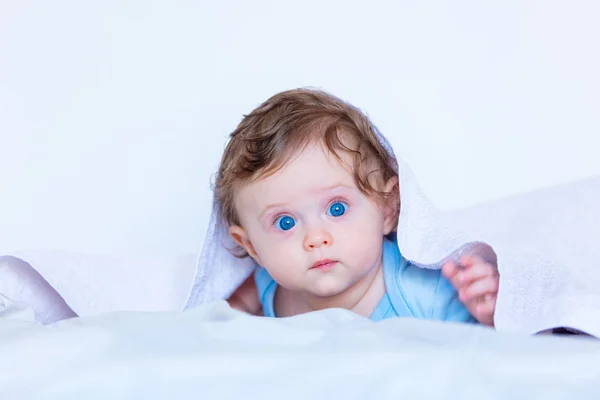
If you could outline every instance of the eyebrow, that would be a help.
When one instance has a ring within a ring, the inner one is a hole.
[[[271,204],[264,208],[259,215],[259,219],[261,219],[261,220],[267,215],[270,210],[278,208],[281,208],[287,205],[289,203],[273,203],[275,204]]]
[[[320,193],[334,191],[338,189],[353,189],[350,186],[342,184],[334,184],[332,185],[315,190],[315,193]],[[281,208],[286,206],[290,203],[274,203],[270,204],[263,209],[259,215],[259,219],[263,219],[265,215],[272,209],[277,208]]]

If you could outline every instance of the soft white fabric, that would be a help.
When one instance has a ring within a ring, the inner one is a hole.
[[[478,253],[483,247],[476,244],[483,241],[492,246],[498,257],[501,279],[495,315],[495,325],[498,330],[519,332],[529,334],[557,326],[566,325],[600,336],[600,301],[600,270],[597,263],[600,258],[600,246],[594,245],[599,237],[596,222],[600,222],[600,191],[597,184],[591,184],[582,203],[580,198],[555,202],[550,199],[536,198],[537,201],[548,202],[541,210],[540,218],[524,221],[509,227],[509,231],[518,231],[541,220],[549,220],[543,226],[549,229],[547,235],[536,235],[532,243],[540,243],[539,250],[514,242],[511,235],[493,235],[498,230],[487,215],[451,214],[440,212],[423,193],[410,169],[402,160],[397,160],[400,186],[401,208],[398,231],[398,244],[403,255],[412,262],[425,268],[441,268],[444,261],[450,258],[455,259],[463,252]],[[221,215],[219,204],[214,200],[213,212],[203,248],[199,257],[196,276],[186,308],[190,308],[206,302],[227,298],[256,267],[251,260],[234,258],[228,250],[233,244]],[[553,233],[559,238],[554,247],[541,244]],[[567,207],[564,220],[555,221],[555,211]],[[575,239],[565,234],[561,229],[578,231]],[[391,145],[380,135],[380,139],[392,155]],[[539,204],[526,204],[531,211]]]
[[[479,326],[447,324],[410,319],[393,319],[375,323],[339,309],[325,311],[284,319],[250,317],[229,309],[223,301],[180,313],[114,313],[101,316],[66,320],[50,326],[35,325],[25,316],[21,319],[0,319],[0,399],[90,399],[327,399],[462,399],[553,398],[596,399],[600,390],[600,341],[548,337],[527,337],[497,333]]]
[[[120,310],[151,311],[182,310],[191,286],[196,257],[192,254],[165,256],[148,255],[122,256],[94,255],[52,251],[15,251],[12,257],[0,257],[0,294],[17,301],[31,304],[39,321],[43,323],[49,323],[78,314],[82,316],[95,315]]]
[[[449,214],[453,225],[469,231],[481,240],[494,244],[502,270],[501,281],[501,301],[496,320],[498,329],[534,331],[557,326],[570,326],[600,337],[600,176],[508,198]]]
[[[45,323],[51,323],[76,316],[74,312],[66,303],[57,291],[46,281],[42,275],[29,264],[19,258],[8,256],[2,256],[0,259],[0,318],[8,317],[7,313],[2,311],[5,307],[4,302],[15,301],[32,310],[36,320]]]

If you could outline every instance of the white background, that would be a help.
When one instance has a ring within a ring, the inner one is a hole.
[[[0,0],[0,254],[16,249],[53,249],[98,253],[165,253],[196,252],[202,240],[210,212],[210,181],[227,137],[245,113],[277,91],[302,86],[322,87],[364,109],[383,133],[392,139],[398,152],[412,167],[428,195],[443,209],[460,207],[542,187],[600,174],[597,144],[600,128],[599,2],[593,1],[372,1],[150,1]]]

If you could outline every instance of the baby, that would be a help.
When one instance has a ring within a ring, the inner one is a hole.
[[[406,317],[465,322],[476,322],[493,326],[499,277],[496,265],[476,255],[462,257],[459,264],[449,261],[439,270],[422,268],[414,265],[401,254],[394,236],[399,219],[400,199],[396,159],[385,148],[368,118],[358,109],[323,91],[299,89],[276,94],[246,116],[233,133],[223,155],[215,184],[215,192],[236,247],[229,250],[239,257],[251,257],[260,267],[228,300],[232,307],[257,315],[285,317],[328,308],[344,308],[376,321],[393,317]]]

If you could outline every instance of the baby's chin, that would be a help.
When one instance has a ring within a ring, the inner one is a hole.
[[[303,293],[312,297],[322,298],[324,299],[333,297],[337,296],[341,294],[348,289],[348,286],[344,286],[334,283],[330,284],[326,284],[318,283],[320,284],[304,285],[290,285],[280,284],[280,287],[285,289],[286,291],[299,294]]]
[[[324,279],[319,282],[311,286],[307,292],[316,297],[327,298],[331,298],[342,294],[351,287],[351,284],[346,284],[338,281],[338,282],[333,281],[329,282],[325,279]]]

